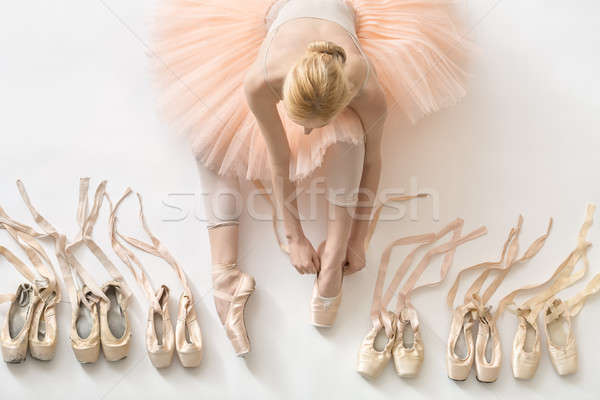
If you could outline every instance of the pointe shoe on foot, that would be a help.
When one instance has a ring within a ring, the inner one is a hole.
[[[471,304],[458,306],[454,311],[450,329],[447,350],[447,370],[449,378],[458,381],[464,381],[468,377],[473,363],[475,350],[472,332],[474,317],[474,311]],[[466,355],[463,357],[456,353],[456,347],[462,331],[466,346]]]
[[[25,361],[28,347],[29,333],[34,312],[36,306],[39,301],[39,297],[35,293],[33,287],[27,283],[23,283],[18,286],[14,299],[11,303],[8,314],[3,325],[0,337],[3,358],[6,363],[19,363]]]
[[[338,310],[341,303],[342,296],[342,292],[341,288],[338,295],[333,297],[324,297],[319,294],[318,274],[313,287],[313,290],[311,300],[311,322],[314,326],[327,328],[332,327],[335,322]]]
[[[149,311],[146,332],[146,348],[150,359],[154,367],[158,369],[170,366],[173,356],[175,342],[173,328],[170,319],[168,308],[169,289],[163,284],[158,290],[155,295],[160,309],[156,310],[151,306]]]
[[[404,378],[409,378],[417,376],[419,372],[424,359],[424,347],[422,339],[420,335],[418,317],[415,309],[411,307],[406,307],[401,313],[396,326],[396,340],[392,352],[397,375]],[[412,329],[412,345],[407,346],[404,340],[405,334],[408,329]]]
[[[572,328],[569,311],[566,303],[559,299],[554,299],[546,305],[544,312],[544,324],[547,341],[548,351],[553,365],[557,373],[562,376],[577,373],[578,361],[576,343]]]
[[[530,379],[535,375],[539,363],[541,352],[541,336],[535,319],[531,325],[525,315],[519,314],[518,319],[519,324],[514,338],[512,354],[511,360],[513,375],[516,379],[521,379],[525,380]],[[527,333],[528,329],[533,329],[535,336],[535,342],[531,348],[527,344]]]
[[[478,333],[475,346],[475,360],[477,379],[481,382],[491,383],[496,381],[499,375],[502,358],[501,346],[496,322],[487,307],[486,309],[480,312],[479,318]],[[491,346],[491,357],[488,359],[486,352],[488,345]]]
[[[250,352],[250,342],[247,333],[244,318],[244,313],[246,304],[250,296],[255,291],[255,281],[253,277],[239,270],[236,264],[228,264],[224,265],[213,265],[213,284],[215,288],[213,292],[214,298],[224,300],[230,303],[227,312],[224,317],[220,317],[225,330],[237,356],[242,357]],[[231,279],[237,282],[237,286],[232,295],[216,288],[220,282]]]
[[[384,310],[374,322],[373,326],[364,339],[359,349],[357,361],[357,370],[363,377],[372,379],[378,377],[389,362],[392,356],[392,350],[396,337],[396,316],[392,313]],[[387,342],[385,346],[382,350],[375,349],[375,341],[377,336],[383,328],[387,338]]]
[[[112,281],[105,284],[102,288],[102,290],[110,301],[110,303],[100,299],[99,313],[100,327],[100,335],[102,351],[107,361],[116,361],[127,357],[130,346],[131,330],[127,312],[127,296],[124,294],[120,283],[116,281]]]
[[[321,296],[319,289],[318,279],[320,274],[317,273],[312,293],[310,306],[311,314],[311,324],[317,327],[326,328],[332,327],[335,322],[338,310],[341,303],[342,295],[342,286],[340,283],[340,291],[335,297],[329,297]],[[324,241],[319,245],[318,252],[320,258],[323,258],[323,254],[327,243]],[[344,273],[342,268],[340,280],[343,282]]]
[[[180,298],[178,308],[178,316],[176,326],[176,348],[179,359],[182,365],[187,368],[199,366],[202,360],[203,351],[201,330],[197,320],[194,304],[190,300],[184,293]]]
[[[80,297],[77,307],[72,310],[71,332],[70,335],[72,348],[76,358],[81,364],[93,363],[97,361],[100,350],[100,324],[98,314],[97,299],[85,285],[77,297]]]

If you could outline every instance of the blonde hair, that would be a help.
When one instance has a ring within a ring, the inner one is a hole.
[[[347,105],[351,99],[350,89],[343,68],[346,58],[346,54],[343,48],[329,41],[314,41],[309,44],[304,55],[290,70],[286,76],[283,87],[283,101],[289,116],[296,121],[315,118],[327,122]]]

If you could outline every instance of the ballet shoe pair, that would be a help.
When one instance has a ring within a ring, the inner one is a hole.
[[[219,316],[227,336],[233,347],[235,354],[239,357],[244,357],[251,351],[250,343],[245,324],[244,315],[245,308],[248,300],[255,289],[255,281],[253,277],[241,271],[236,264],[217,264],[213,266],[213,284],[214,288],[213,293],[214,298],[223,300],[229,303],[229,307],[224,317]],[[227,280],[236,282],[236,287],[232,294],[216,289],[220,283]]]
[[[467,304],[457,307],[453,313],[447,349],[447,370],[449,378],[458,381],[467,380],[474,362],[476,369],[476,376],[478,381],[488,383],[496,381],[499,375],[502,358],[501,346],[497,326],[489,307],[483,308],[474,306],[471,302]],[[456,353],[457,344],[461,334],[464,338],[467,353],[463,356]],[[476,340],[473,339],[473,327],[476,320],[478,324],[478,332]],[[491,357],[487,357],[487,348],[491,348]]]
[[[174,331],[171,321],[168,308],[169,292],[168,286],[162,285],[156,292],[157,307],[150,307],[148,317],[146,332],[146,348],[150,359],[154,367],[158,369],[167,367],[171,365],[174,352],[177,350],[177,355],[183,367],[197,367],[201,362],[203,353],[202,338],[201,332],[193,305],[185,293],[179,298],[177,320]]]
[[[55,356],[57,334],[56,311],[56,292],[47,287],[47,280],[40,282],[36,280],[35,286],[27,282],[19,285],[10,306],[9,311],[1,332],[2,353],[5,363],[19,363],[25,361],[28,348],[32,358],[45,361],[51,360]]]
[[[77,360],[82,364],[93,363],[98,360],[101,348],[106,361],[117,361],[125,358],[128,354],[130,346],[131,330],[127,314],[127,299],[119,282],[115,281],[109,281],[101,289],[109,301],[96,297],[87,286],[83,287],[78,297],[78,304],[72,311],[72,321],[70,337],[73,351]]]
[[[388,311],[381,312],[375,320],[371,329],[363,340],[358,352],[357,371],[363,376],[370,379],[378,377],[393,357],[397,375],[404,378],[414,377],[419,373],[424,357],[424,347],[419,331],[419,326],[416,311],[412,308],[406,308],[398,315]],[[375,340],[382,330],[384,331],[387,341],[383,349],[378,351],[375,347]],[[408,329],[412,329],[413,335],[412,345],[407,346],[404,339]]]
[[[577,354],[576,343],[572,329],[570,314],[566,304],[561,299],[553,299],[544,306],[544,329],[549,357],[557,373],[562,376],[572,374],[577,371]],[[536,318],[538,313],[532,314],[531,310],[518,310],[518,317],[519,323],[513,343],[512,363],[513,377],[525,380],[533,378],[537,370],[541,356],[541,335]],[[531,348],[527,348],[526,343],[527,330],[532,330],[535,335],[535,340]]]

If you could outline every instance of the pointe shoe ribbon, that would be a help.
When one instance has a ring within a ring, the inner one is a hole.
[[[588,297],[600,292],[600,272],[588,282],[582,291],[565,301],[555,297],[550,298],[544,306],[544,326],[548,351],[553,365],[557,373],[562,376],[575,373],[578,368],[577,346],[572,327],[572,319],[580,312]],[[585,265],[583,270],[587,270],[589,266],[586,252],[587,248],[585,240],[588,230],[592,223],[592,216],[595,210],[595,205],[589,204],[587,208],[587,216],[578,238],[578,250],[583,248],[581,256]],[[564,271],[557,283],[557,287],[551,289],[560,289],[569,285],[569,277],[564,275]],[[560,330],[556,332],[550,325],[556,321],[564,321],[563,325],[559,324],[555,327]],[[567,274],[573,268],[570,264],[566,270]],[[559,332],[566,325],[566,332]],[[571,263],[577,263],[578,256]],[[563,334],[555,338],[556,333]],[[577,276],[574,272],[570,277]]]
[[[600,272],[590,280],[583,290],[565,302],[557,298],[552,298],[546,303],[544,311],[544,325],[546,336],[547,347],[553,365],[557,373],[562,376],[577,373],[578,365],[577,347],[572,325],[572,318],[576,316],[581,310],[585,302],[588,297],[597,293],[600,291]],[[550,324],[558,320],[564,320],[566,328],[566,341],[562,342],[553,336]]]
[[[421,243],[421,246],[434,240],[435,234],[427,234],[404,237],[396,240],[389,244],[383,252],[378,270],[371,309],[371,315],[372,327],[363,340],[359,348],[357,360],[357,372],[367,378],[375,378],[381,373],[391,358],[391,353],[395,337],[395,315],[387,310],[388,304],[399,286],[402,279],[420,246],[412,250],[397,270],[385,294],[383,292],[384,283],[392,252],[394,247]],[[382,351],[376,350],[374,346],[375,340],[381,329],[386,329],[387,343]]]
[[[396,312],[398,316],[396,343],[393,350],[394,360],[397,374],[401,377],[408,378],[416,376],[419,372],[424,358],[424,345],[420,334],[418,314],[410,302],[411,296],[416,290],[435,287],[442,283],[447,275],[452,265],[456,247],[483,236],[487,231],[485,227],[481,227],[464,236],[460,236],[465,222],[461,219],[456,219],[434,235],[434,241],[438,241],[452,231],[452,237],[449,241],[431,249],[426,253],[417,265],[399,292],[397,299]],[[416,286],[423,273],[429,266],[434,256],[445,254],[440,271],[440,278],[436,281]],[[406,348],[404,337],[409,329],[412,330],[413,337],[412,344]]]
[[[455,380],[464,380],[468,377],[473,361],[476,365],[477,379],[483,382],[492,382],[496,380],[499,374],[502,357],[501,346],[496,321],[502,311],[502,306],[495,314],[486,304],[500,286],[506,276],[515,265],[526,262],[537,254],[543,246],[549,234],[552,224],[551,218],[546,232],[535,240],[520,258],[518,258],[519,245],[518,240],[523,221],[523,216],[519,216],[517,226],[512,228],[504,244],[500,259],[497,261],[480,263],[463,269],[459,273],[447,296],[448,306],[454,310],[447,350],[447,362],[448,376]],[[453,306],[462,274],[479,269],[483,270],[466,292],[463,305],[454,309]],[[456,345],[462,329],[467,346],[467,354],[465,358],[456,354]],[[480,296],[483,285],[490,274],[497,270],[497,276]],[[472,337],[472,320],[476,320],[480,324],[475,344]],[[486,357],[486,348],[490,347],[491,342],[491,358]]]
[[[100,333],[98,317],[98,305],[102,302],[111,303],[103,290],[79,262],[74,254],[74,250],[82,244],[87,246],[111,275],[114,281],[118,281],[122,292],[120,307],[124,310],[127,304],[127,300],[131,294],[123,278],[101,249],[92,238],[92,231],[100,210],[105,192],[106,181],[101,182],[96,191],[92,208],[88,213],[88,202],[89,178],[80,178],[77,218],[80,229],[74,240],[69,241],[65,235],[58,232],[33,206],[22,182],[17,180],[17,186],[22,198],[36,222],[42,229],[44,233],[40,233],[22,224],[11,225],[17,230],[39,239],[50,238],[54,239],[56,256],[60,267],[71,304],[72,312],[71,343],[77,359],[81,362],[87,363],[96,361],[100,347]],[[46,304],[45,309],[36,313],[36,322],[43,317],[45,318],[46,337],[40,345],[39,358],[44,359],[52,358],[55,341],[52,337],[52,331],[55,335],[55,310]],[[81,312],[89,315],[89,332],[85,332],[85,337],[80,336],[76,322]],[[33,241],[26,243],[47,262],[47,259]]]
[[[462,244],[475,239],[486,233],[485,227],[481,227],[461,238],[461,233],[464,223],[463,219],[457,219],[436,233],[401,238],[392,242],[387,246],[382,255],[375,288],[371,313],[373,322],[373,327],[363,342],[359,351],[358,371],[366,377],[375,377],[381,372],[392,355],[388,353],[374,357],[369,353],[373,353],[371,342],[371,337],[381,329],[377,322],[382,311],[386,309],[391,299],[398,290],[402,281],[413,261],[415,256],[418,251],[452,232],[454,233],[451,240],[428,251],[415,268],[398,294],[398,301],[396,307],[397,314],[394,333],[388,335],[388,343],[391,343],[390,349],[393,354],[397,372],[400,377],[408,377],[415,376],[419,371],[424,355],[423,346],[419,330],[419,325],[416,311],[410,304],[410,296],[413,291],[420,288],[437,286],[444,280],[452,263],[456,247]],[[387,290],[383,294],[383,284],[391,256],[391,252],[397,245],[417,244],[405,258],[396,271]],[[440,272],[440,280],[415,287],[419,279],[430,263],[433,257],[440,254],[446,254]],[[413,331],[413,345],[408,348],[404,346],[404,331],[410,327]],[[373,233],[374,226],[381,211],[381,205],[377,211],[368,236],[366,242],[366,247]],[[389,351],[387,345],[383,352]]]
[[[116,361],[124,358],[128,355],[131,338],[131,325],[127,313],[128,306],[132,293],[124,278],[120,272],[93,238],[93,229],[97,221],[105,196],[108,200],[110,211],[112,211],[112,204],[106,192],[107,181],[102,181],[96,188],[91,209],[88,211],[89,178],[81,178],[80,183],[79,203],[77,217],[81,228],[76,238],[66,246],[66,252],[77,269],[85,272],[73,255],[74,250],[80,246],[85,245],[100,262],[111,278],[108,282],[99,287],[99,296],[93,289],[95,306],[97,310],[92,313],[98,317],[99,331],[99,339],[104,357],[109,361]],[[90,286],[91,278],[85,278],[85,284]],[[85,296],[83,304],[90,308],[92,304],[86,304],[85,299],[91,296]]]
[[[30,353],[34,359],[49,360],[53,358],[55,353],[57,333],[56,308],[61,299],[61,293],[57,281],[57,277],[52,262],[43,248],[34,237],[42,237],[46,236],[30,227],[11,219],[0,206],[0,228],[4,228],[23,250],[34,267],[28,278],[40,300],[33,311],[29,342]]]
[[[171,364],[175,346],[173,330],[168,310],[169,288],[163,284],[155,291],[148,275],[142,263],[136,255],[122,243],[123,237],[118,231],[118,212],[122,203],[131,192],[128,187],[124,194],[114,205],[111,204],[111,211],[109,219],[109,227],[112,249],[127,267],[146,296],[149,305],[145,339],[146,349],[151,362],[155,368],[166,368]]]
[[[178,307],[177,320],[175,328],[175,345],[179,359],[184,367],[195,367],[199,365],[202,359],[203,351],[201,330],[196,315],[192,291],[189,285],[187,277],[183,269],[161,241],[151,232],[144,215],[142,198],[140,194],[136,193],[139,205],[139,216],[144,230],[150,239],[152,243],[147,243],[128,236],[121,236],[126,242],[139,249],[162,259],[174,270],[183,287],[183,291],[179,299]]]
[[[499,302],[499,313],[506,308],[517,316],[518,324],[513,343],[511,362],[514,377],[518,379],[530,379],[534,376],[538,366],[541,354],[541,336],[537,320],[539,314],[545,306],[547,301],[560,291],[572,285],[583,278],[589,267],[587,256],[587,251],[591,245],[586,240],[589,230],[593,222],[593,216],[596,206],[589,204],[586,209],[585,219],[580,229],[576,247],[562,262],[548,279],[543,282],[522,287],[510,293]],[[526,292],[543,288],[547,287],[518,306],[514,303],[515,298]],[[535,338],[531,348],[526,348],[527,330],[533,331]],[[577,271],[573,270],[580,260],[584,260],[584,266]]]
[[[149,316],[147,331],[147,349],[156,368],[162,368],[170,365],[174,347],[183,366],[188,367],[196,367],[201,363],[203,350],[201,331],[197,320],[192,292],[185,273],[181,267],[165,246],[161,242],[151,231],[144,216],[142,197],[137,193],[141,225],[152,242],[148,243],[132,237],[119,234],[116,228],[117,211],[121,203],[132,191],[128,188],[125,193],[117,203],[111,215],[111,227],[113,247],[119,256],[130,269],[136,280],[145,291],[151,306],[149,313],[152,317],[152,322]],[[119,238],[138,249],[163,259],[175,272],[183,287],[183,292],[179,300],[177,317],[174,336],[168,312],[168,304],[165,299],[168,295],[168,288],[163,285],[155,295],[152,291],[152,286],[140,260],[120,243]],[[156,313],[163,321],[163,329],[168,324],[170,331],[163,332],[162,344],[153,323]]]

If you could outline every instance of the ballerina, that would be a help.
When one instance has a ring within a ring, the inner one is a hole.
[[[316,274],[311,305],[312,324],[319,326],[332,326],[340,303],[343,275],[358,271],[365,266],[365,239],[380,179],[382,138],[387,114],[400,112],[413,123],[425,115],[457,102],[465,94],[462,64],[465,47],[448,5],[438,1],[374,0],[163,0],[156,22],[155,48],[158,82],[163,94],[164,112],[177,130],[188,134],[197,162],[205,199],[211,251],[212,272],[216,309],[237,354],[242,356],[251,350],[244,324],[243,309],[255,286],[254,279],[238,267],[239,180],[270,180],[277,208],[282,217],[291,264],[302,274]],[[326,243],[318,253],[303,231],[294,194],[298,182],[312,175],[317,167],[323,167],[328,186],[327,197],[333,211],[328,220]]]

